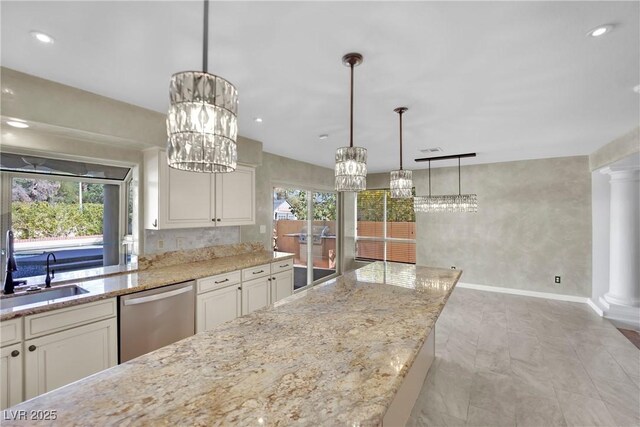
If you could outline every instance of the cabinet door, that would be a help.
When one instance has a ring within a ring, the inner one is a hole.
[[[264,307],[270,304],[270,283],[271,281],[269,277],[265,277],[247,281],[242,283],[242,314],[245,315]]]
[[[212,184],[213,180],[212,174],[189,172],[170,168],[165,165],[167,169],[167,191],[165,195],[166,201],[166,213],[165,224],[168,228],[175,227],[213,226],[213,213],[211,209],[211,201],[214,196],[212,192],[214,189]]]
[[[271,285],[271,304],[277,301],[287,297],[293,294],[293,269],[289,269],[282,272],[277,273],[272,276]]]
[[[238,225],[255,224],[255,169],[250,167],[239,166],[233,173],[216,174],[215,204],[216,220],[218,225]]]
[[[28,399],[78,380],[117,364],[117,324],[116,317],[87,325],[25,341],[25,378],[26,398]]]
[[[0,378],[0,409],[5,409],[23,401],[23,390],[22,373],[23,369],[22,344],[16,344],[0,349],[0,359],[1,363]]]
[[[238,317],[241,315],[241,289],[239,284],[229,286],[202,294],[197,296],[196,321],[196,332],[200,332],[212,329],[215,326]]]

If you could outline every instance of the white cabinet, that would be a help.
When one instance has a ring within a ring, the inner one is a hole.
[[[264,307],[270,304],[270,277],[261,277],[256,279],[245,281],[242,284],[242,316]]]
[[[236,171],[231,173],[217,174],[190,172],[173,169],[168,166],[165,152],[158,149],[151,149],[144,152],[145,174],[145,229],[187,228],[255,224],[255,168],[238,165]]]
[[[25,384],[26,398],[28,399],[78,380],[113,366],[117,364],[117,320],[113,318],[82,326],[25,341]]]
[[[232,284],[197,296],[196,317],[196,332],[200,332],[209,330],[218,325],[227,321],[235,319],[241,315],[241,289],[239,284]]]
[[[22,374],[23,370],[22,347],[22,343],[0,348],[0,360],[1,364],[0,375],[0,409],[4,410],[9,407],[17,404],[23,401],[23,383]]]
[[[293,294],[293,270],[289,269],[275,274],[271,277],[271,303],[274,303]]]

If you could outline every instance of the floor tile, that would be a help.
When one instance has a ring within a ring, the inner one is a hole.
[[[604,403],[600,400],[568,392],[558,391],[558,399],[564,416],[568,426],[600,426],[607,427],[614,426],[615,422]]]
[[[475,362],[475,368],[478,370],[484,370],[507,375],[511,373],[510,364],[510,358],[508,348],[504,347],[492,352],[490,352],[483,350],[477,350]]]
[[[469,413],[466,425],[472,427],[488,427],[492,426],[501,427],[516,427],[515,413],[506,416],[495,411],[487,409],[470,406],[469,409]]]
[[[476,372],[473,379],[471,390],[469,405],[493,411],[501,415],[510,417],[515,414],[516,396],[512,381],[510,376],[498,374],[490,372]]]
[[[546,358],[548,364],[551,382],[556,390],[561,390],[579,394],[590,397],[599,398],[599,394],[587,372],[578,359],[573,361],[562,358]]]
[[[634,383],[626,382],[619,382],[611,380],[600,379],[594,381],[600,397],[604,402],[626,410],[627,413],[632,417],[640,420],[640,389]]]
[[[556,398],[548,398],[537,396],[526,396],[518,399],[516,409],[516,420],[517,426],[537,427],[544,426],[548,427],[557,426],[567,426],[558,402]]]

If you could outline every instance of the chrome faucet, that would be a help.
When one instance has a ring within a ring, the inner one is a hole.
[[[17,265],[14,256],[14,236],[12,231],[8,229],[6,237],[6,271],[3,289],[3,294],[14,294],[15,281],[13,279],[13,272],[17,270]]]
[[[53,257],[53,261],[57,263],[57,260],[54,253],[52,252],[51,252],[47,254],[46,263],[46,272],[45,287],[50,289],[51,285],[51,279],[55,277],[54,274],[55,272],[52,268],[50,271],[50,257]]]

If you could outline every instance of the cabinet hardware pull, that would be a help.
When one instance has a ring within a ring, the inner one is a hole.
[[[277,279],[275,277],[271,277],[273,278],[271,279],[275,281]]]
[[[32,352],[36,350],[36,346],[34,345],[30,345],[28,348],[28,350]]]
[[[152,225],[153,227],[157,227],[158,223],[157,219],[155,219]]]
[[[273,278],[268,278],[268,281],[271,281],[272,279]]]
[[[214,222],[217,220],[214,218],[211,219],[213,223]]]
[[[18,350],[14,350],[11,352],[11,356],[14,357],[15,357],[19,356],[20,352]]]
[[[286,264],[285,265],[281,265],[278,267],[282,268],[290,266],[288,265],[290,264]]]
[[[227,278],[225,279],[220,281],[216,281],[213,283],[218,284],[223,283],[229,281],[229,279]]]
[[[221,220],[221,218],[217,218],[216,221],[220,222]]]
[[[261,271],[256,271],[252,273],[253,275],[262,273],[265,271],[263,270],[259,270]]]
[[[242,288],[240,287],[236,288],[239,290],[242,290]]]

